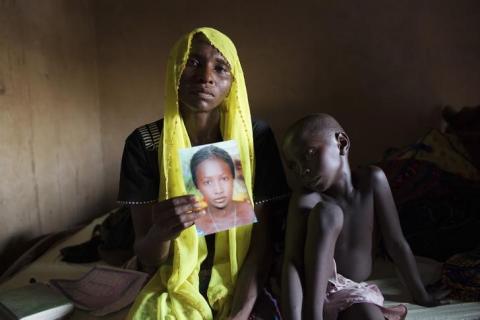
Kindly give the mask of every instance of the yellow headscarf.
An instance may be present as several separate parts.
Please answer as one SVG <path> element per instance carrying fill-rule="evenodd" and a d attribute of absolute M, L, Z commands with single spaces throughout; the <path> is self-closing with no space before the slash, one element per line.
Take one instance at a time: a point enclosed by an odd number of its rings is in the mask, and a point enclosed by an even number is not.
<path fill-rule="evenodd" d="M 129 313 L 129 319 L 189 319 L 214 319 L 210 305 L 216 312 L 216 318 L 224 319 L 230 311 L 233 292 L 238 273 L 248 251 L 251 233 L 251 225 L 226 230 L 216 234 L 214 261 L 211 278 L 207 292 L 208 303 L 199 292 L 199 272 L 201 264 L 207 254 L 206 238 L 197 236 L 195 226 L 185 229 L 172 243 L 173 254 L 168 264 L 162 265 L 137 298 Z M 197 33 L 203 33 L 209 41 L 229 62 L 233 79 L 229 94 L 220 107 L 221 118 L 220 129 L 224 140 L 236 140 L 240 153 L 244 176 L 249 195 L 252 201 L 252 190 L 254 167 L 253 135 L 247 93 L 242 68 L 234 45 L 228 37 L 213 28 L 198 28 L 187 34 L 178 41 L 170 53 L 167 68 L 165 87 L 165 108 L 164 125 L 159 153 L 160 183 L 159 201 L 186 194 L 178 149 L 191 146 L 187 131 L 179 111 L 178 96 L 179 81 L 189 55 L 192 38 Z"/>

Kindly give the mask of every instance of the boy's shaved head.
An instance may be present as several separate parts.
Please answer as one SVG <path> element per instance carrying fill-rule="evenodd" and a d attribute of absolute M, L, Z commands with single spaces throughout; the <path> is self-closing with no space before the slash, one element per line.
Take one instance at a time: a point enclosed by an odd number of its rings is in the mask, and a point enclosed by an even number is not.
<path fill-rule="evenodd" d="M 345 168 L 348 168 L 348 161 L 349 139 L 340 124 L 331 116 L 327 114 L 310 114 L 297 121 L 288 129 L 282 144 L 283 155 L 288 172 L 293 173 L 290 182 L 294 185 L 293 189 L 301 186 L 309 190 L 323 192 L 331 187 Z"/>
<path fill-rule="evenodd" d="M 308 115 L 295 122 L 292 126 L 288 128 L 283 142 L 283 145 L 289 144 L 292 140 L 295 141 L 298 139 L 302 139 L 312 135 L 323 138 L 327 139 L 339 132 L 345 133 L 344 129 L 340 125 L 333 117 L 327 114 L 323 113 L 317 113 Z"/>

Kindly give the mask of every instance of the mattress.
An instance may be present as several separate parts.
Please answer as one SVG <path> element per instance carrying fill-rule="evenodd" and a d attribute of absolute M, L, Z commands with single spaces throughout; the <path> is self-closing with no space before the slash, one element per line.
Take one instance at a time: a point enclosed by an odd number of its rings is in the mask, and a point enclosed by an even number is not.
<path fill-rule="evenodd" d="M 425 320 L 433 319 L 438 320 L 450 319 L 455 320 L 461 320 L 480 319 L 480 302 L 469 302 L 453 301 L 449 304 L 432 308 L 426 308 L 412 303 L 406 290 L 396 273 L 393 264 L 383 260 L 376 260 L 374 264 L 374 270 L 369 281 L 379 286 L 385 297 L 385 305 L 395 305 L 401 303 L 405 304 L 408 309 L 407 320 L 414 320 L 420 319 Z M 39 282 L 48 282 L 51 278 L 74 279 L 79 278 L 96 264 L 74 264 L 61 261 L 60 249 L 67 246 L 83 243 L 89 239 L 95 226 L 103 221 L 108 214 L 94 220 L 89 224 L 68 237 L 56 243 L 39 257 L 15 273 L 9 278 L 4 280 L 0 285 L 0 291 L 25 285 L 29 283 L 32 278 Z M 433 260 L 420 257 L 416 257 L 421 277 L 425 284 L 434 282 L 439 277 L 441 264 Z M 101 319 L 110 320 L 125 319 L 127 309 L 100 318 L 92 316 L 87 312 L 76 309 L 69 319 L 74 320 L 80 320 Z"/>

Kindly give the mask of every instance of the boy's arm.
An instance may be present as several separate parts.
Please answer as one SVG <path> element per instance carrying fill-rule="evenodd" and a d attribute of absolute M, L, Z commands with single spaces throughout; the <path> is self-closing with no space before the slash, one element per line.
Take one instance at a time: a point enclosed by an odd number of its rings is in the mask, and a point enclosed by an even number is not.
<path fill-rule="evenodd" d="M 415 259 L 409 245 L 403 235 L 396 207 L 388 181 L 382 169 L 372 166 L 372 179 L 374 191 L 374 197 L 375 215 L 378 220 L 387 251 L 395 263 L 411 294 L 415 302 L 420 305 L 427 306 L 433 306 L 441 304 L 429 295 L 425 289 L 420 277 Z"/>
<path fill-rule="evenodd" d="M 299 201 L 301 197 L 298 193 L 294 193 L 290 200 L 288 213 L 286 230 L 285 249 L 282 271 L 281 298 L 282 314 L 287 320 L 296 319 L 300 320 L 302 315 L 303 292 L 302 285 L 304 257 L 305 235 L 306 234 L 308 213 L 313 205 L 308 208 L 300 208 Z"/>
<path fill-rule="evenodd" d="M 304 254 L 305 266 L 305 296 L 303 305 L 304 309 L 303 313 L 304 319 L 323 319 L 323 307 L 329 279 L 334 275 L 334 260 L 335 244 L 343 226 L 343 213 L 340 207 L 336 204 L 326 203 L 322 201 L 309 213 L 307 235 Z"/>

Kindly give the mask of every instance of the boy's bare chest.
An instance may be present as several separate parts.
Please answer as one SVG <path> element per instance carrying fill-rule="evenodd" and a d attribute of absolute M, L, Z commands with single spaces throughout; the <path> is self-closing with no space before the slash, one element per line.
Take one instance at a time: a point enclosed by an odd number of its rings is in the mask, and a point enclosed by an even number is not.
<path fill-rule="evenodd" d="M 370 249 L 373 237 L 374 225 L 374 206 L 373 197 L 366 195 L 361 195 L 353 201 L 349 203 L 339 203 L 340 206 L 343 212 L 343 228 L 337 240 L 337 247 L 347 250 L 357 248 L 365 247 Z"/>
<path fill-rule="evenodd" d="M 371 274 L 374 224 L 374 215 L 373 198 L 365 197 L 348 205 L 341 204 L 343 211 L 344 219 L 343 227 L 336 241 L 334 257 L 337 263 L 338 272 L 355 281 L 364 281 Z"/>

